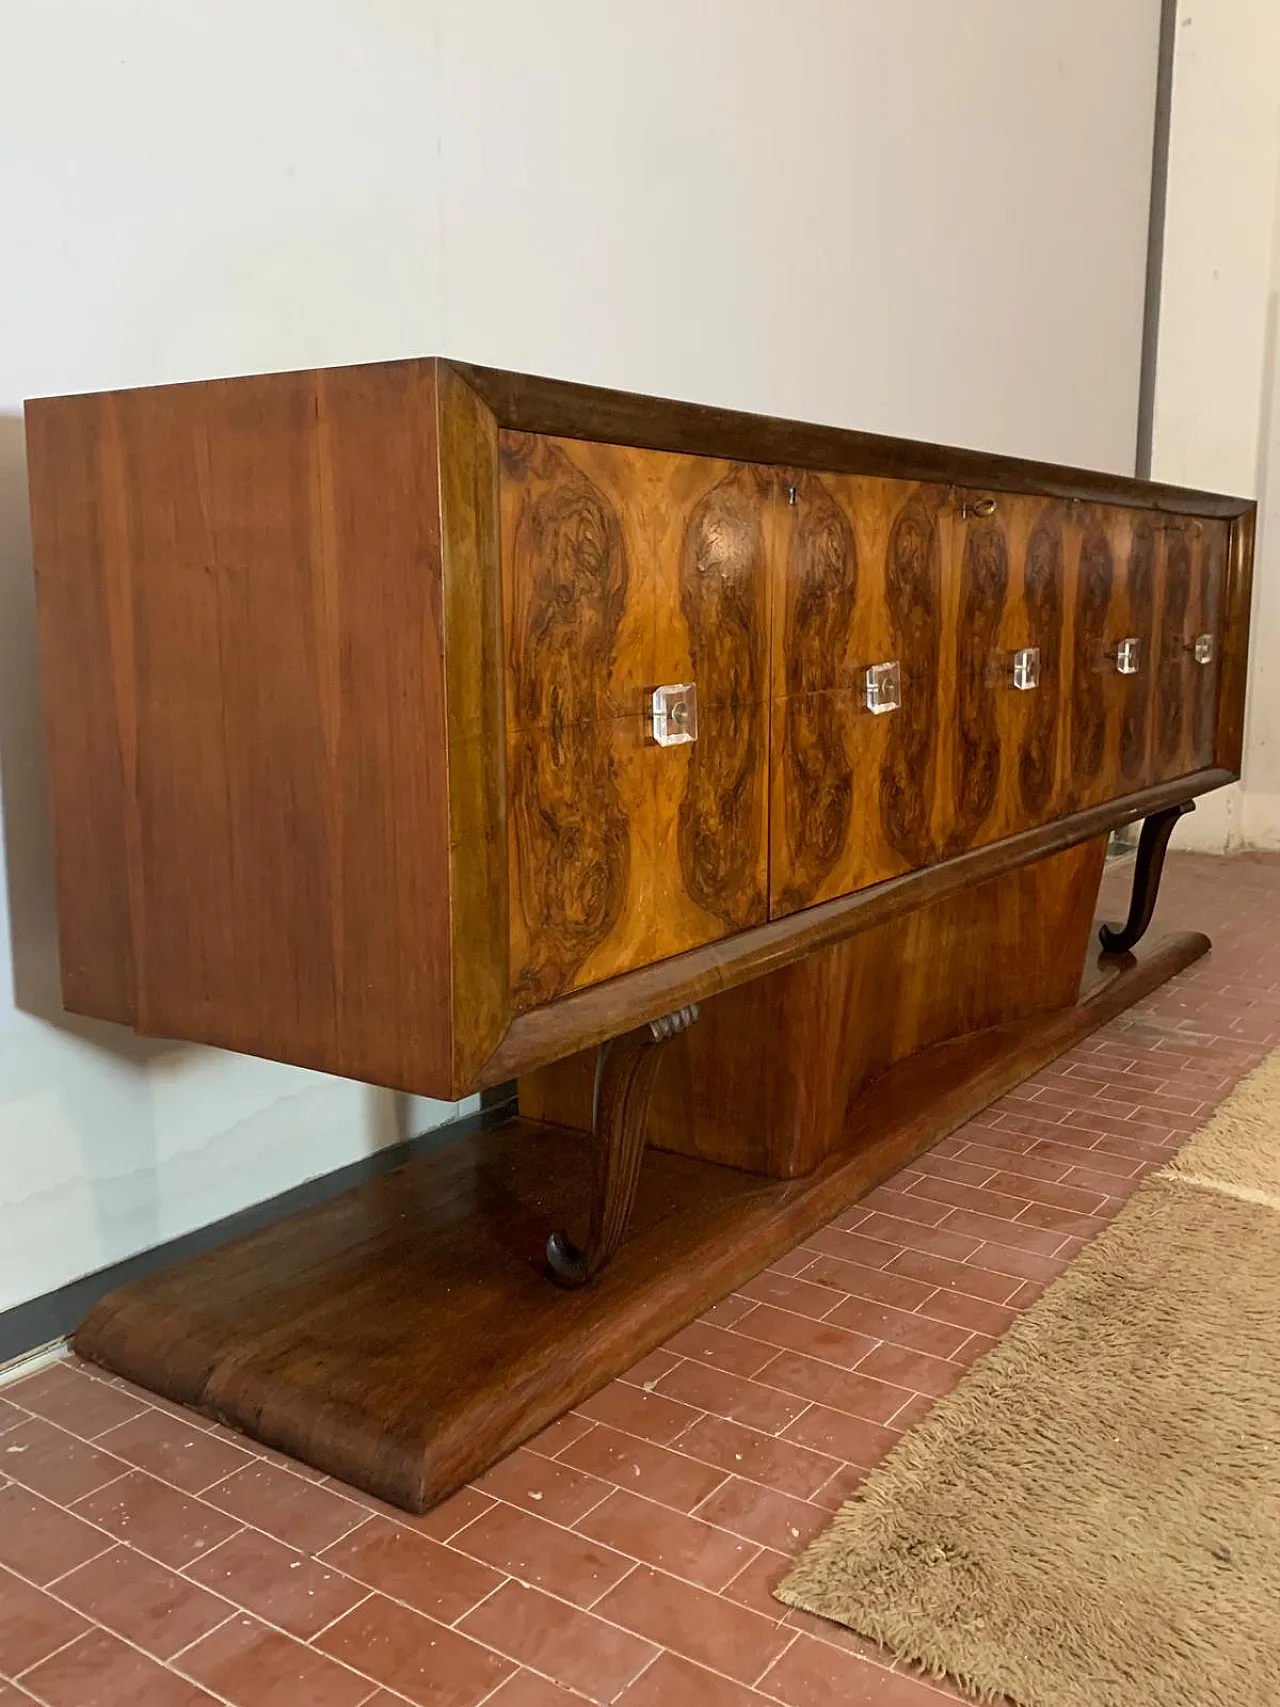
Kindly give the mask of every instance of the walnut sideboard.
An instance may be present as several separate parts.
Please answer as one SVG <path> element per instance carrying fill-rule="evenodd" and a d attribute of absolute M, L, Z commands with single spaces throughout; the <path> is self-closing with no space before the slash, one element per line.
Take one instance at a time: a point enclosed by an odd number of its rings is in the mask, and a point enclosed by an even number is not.
<path fill-rule="evenodd" d="M 1208 948 L 1195 932 L 1140 946 L 1177 816 L 1240 771 L 1254 517 L 1252 503 L 1112 476 L 599 390 L 432 358 L 31 401 L 27 421 L 65 1002 L 75 1012 L 445 1099 L 519 1079 L 519 1113 L 306 1211 L 114 1292 L 94 1308 L 76 1340 L 84 1354 L 401 1504 L 421 1510 L 583 1396 L 997 1095 Z M 1130 916 L 1090 947 L 1107 833 L 1143 819 Z"/>

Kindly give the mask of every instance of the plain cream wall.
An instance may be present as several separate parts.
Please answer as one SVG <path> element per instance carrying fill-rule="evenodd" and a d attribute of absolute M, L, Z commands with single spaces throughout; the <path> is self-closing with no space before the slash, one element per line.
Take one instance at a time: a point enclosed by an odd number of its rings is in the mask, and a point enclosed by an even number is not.
<path fill-rule="evenodd" d="M 207 1050 L 139 1041 L 116 1028 L 69 1020 L 59 1010 L 19 420 L 24 396 L 437 351 L 583 380 L 1128 471 L 1135 434 L 1158 0 L 968 0 L 657 0 L 627 9 L 579 0 L 473 0 L 463 7 L 432 0 L 0 0 L 0 174 L 5 252 L 0 272 L 0 733 L 8 908 L 0 923 L 15 993 L 0 966 L 0 1309 L 353 1158 L 442 1112 L 368 1088 Z"/>
<path fill-rule="evenodd" d="M 1280 7 L 1272 0 L 1218 0 L 1206 7 L 1186 2 L 1180 8 L 1175 46 L 1166 214 L 1153 423 L 1153 474 L 1157 478 L 1258 497 L 1259 510 L 1246 749 L 1241 784 L 1206 798 L 1178 830 L 1179 844 L 1214 851 L 1243 846 L 1280 847 L 1280 455 L 1280 345 L 1276 339 L 1280 298 Z"/>

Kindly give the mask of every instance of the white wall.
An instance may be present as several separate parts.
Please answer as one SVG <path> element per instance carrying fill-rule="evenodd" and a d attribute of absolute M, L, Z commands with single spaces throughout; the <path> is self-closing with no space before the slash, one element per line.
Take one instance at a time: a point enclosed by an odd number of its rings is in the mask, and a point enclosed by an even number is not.
<path fill-rule="evenodd" d="M 1280 616 L 1280 381 L 1276 310 L 1280 297 L 1280 7 L 1272 0 L 1182 0 L 1176 38 L 1153 440 L 1154 477 L 1259 498 L 1259 517 L 1246 749 L 1241 785 L 1206 798 L 1178 831 L 1180 843 L 1216 851 L 1245 845 L 1280 847 Z"/>
<path fill-rule="evenodd" d="M 0 1001 L 0 1308 L 337 1164 L 422 1122 L 381 1092 L 205 1050 L 138 1042 L 114 1027 L 68 1021 L 57 1006 L 46 806 L 41 761 L 18 411 L 25 395 L 439 351 L 583 380 L 1129 471 L 1135 431 L 1158 0 L 898 0 L 655 0 L 627 8 L 586 0 L 469 0 L 0 0 L 0 60 L 7 70 L 0 122 L 0 648 L 0 744 L 15 1001 Z"/>

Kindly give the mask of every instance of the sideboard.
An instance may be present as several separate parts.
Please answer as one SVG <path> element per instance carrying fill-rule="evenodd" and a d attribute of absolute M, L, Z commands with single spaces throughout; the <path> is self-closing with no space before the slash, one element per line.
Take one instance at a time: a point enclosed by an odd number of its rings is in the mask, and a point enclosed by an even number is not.
<path fill-rule="evenodd" d="M 1076 1039 L 1206 950 L 1196 932 L 1145 944 L 1167 838 L 1182 811 L 1240 772 L 1254 518 L 1248 501 L 984 454 L 581 387 L 437 358 L 31 401 L 27 421 L 64 994 L 71 1011 L 447 1100 L 519 1079 L 519 1113 L 301 1214 L 121 1289 L 94 1308 L 76 1340 L 83 1354 L 414 1510 L 430 1505 Z M 1108 832 L 1143 820 L 1129 917 L 1090 944 Z"/>

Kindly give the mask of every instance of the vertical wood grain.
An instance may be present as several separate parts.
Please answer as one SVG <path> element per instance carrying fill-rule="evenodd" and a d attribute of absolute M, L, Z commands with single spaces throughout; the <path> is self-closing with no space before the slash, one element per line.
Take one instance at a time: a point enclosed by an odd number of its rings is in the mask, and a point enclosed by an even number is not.
<path fill-rule="evenodd" d="M 512 990 L 520 1008 L 710 940 L 765 918 L 769 607 L 767 560 L 777 485 L 768 472 L 733 463 L 528 435 L 501 435 L 502 542 L 511 798 L 510 854 Z M 692 681 L 698 698 L 698 736 L 692 744 L 661 748 L 649 736 L 649 703 L 655 686 Z"/>
<path fill-rule="evenodd" d="M 449 807 L 450 938 L 452 945 L 452 1072 L 456 1084 L 469 1084 L 497 1044 L 509 1018 L 509 932 L 507 862 L 507 789 L 503 709 L 502 626 L 497 427 L 486 404 L 443 362 L 436 367 L 436 424 Z"/>
<path fill-rule="evenodd" d="M 1066 806 L 1074 810 L 1135 793 L 1150 782 L 1159 748 L 1161 709 L 1158 696 L 1165 613 L 1169 605 L 1168 567 L 1160 549 L 1160 518 L 1146 511 L 1091 503 L 1076 506 L 1070 533 L 1068 578 L 1074 594 L 1073 670 Z M 1140 641 L 1138 672 L 1126 675 L 1117 670 L 1116 647 L 1129 636 Z"/>
<path fill-rule="evenodd" d="M 57 683 L 62 826 L 75 825 L 74 791 L 103 783 L 92 823 L 114 889 L 123 845 L 131 868 L 132 906 L 112 893 L 111 916 L 132 939 L 136 990 L 131 1017 L 141 1031 L 190 1038 L 436 1095 L 457 1095 L 451 1024 L 450 820 L 434 363 L 405 363 L 126 392 L 57 407 L 61 421 L 88 420 L 98 448 L 77 524 L 82 540 L 56 571 L 44 612 L 54 653 L 69 631 L 66 599 L 80 598 L 108 632 L 85 643 L 89 666 L 111 660 L 111 708 L 100 677 L 90 704 Z M 105 927 L 94 922 L 98 957 L 104 961 Z M 49 494 L 60 494 L 62 476 L 46 470 Z"/>
<path fill-rule="evenodd" d="M 1027 496 L 963 493 L 953 560 L 956 588 L 947 639 L 954 658 L 954 696 L 949 729 L 945 730 L 947 854 L 954 854 L 1042 824 L 1058 810 L 1062 789 L 1062 753 L 1066 732 L 1064 685 L 1070 679 L 1066 600 L 1067 506 L 1056 500 Z M 1039 651 L 1039 686 L 1021 692 L 1013 686 L 1013 655 L 1026 647 Z M 973 506 L 995 505 L 987 515 Z"/>
<path fill-rule="evenodd" d="M 1252 507 L 1228 523 L 1223 611 L 1222 665 L 1219 671 L 1215 747 L 1215 763 L 1239 775 L 1242 766 L 1251 611 L 1256 514 Z"/>
<path fill-rule="evenodd" d="M 788 505 L 774 564 L 774 688 L 771 796 L 771 911 L 776 918 L 936 858 L 935 787 L 942 700 L 943 565 L 949 533 L 949 496 L 944 488 L 854 477 L 827 477 L 795 471 L 786 478 L 796 500 Z M 902 708 L 876 717 L 866 708 L 865 675 L 868 666 L 896 659 L 901 667 Z"/>
<path fill-rule="evenodd" d="M 1152 781 L 1167 781 L 1214 764 L 1222 675 L 1230 666 L 1223 610 L 1228 596 L 1229 536 L 1226 524 L 1208 519 L 1167 517 L 1160 524 L 1163 552 L 1162 596 L 1160 602 L 1160 640 L 1155 698 Z M 1208 635 L 1213 653 L 1208 663 L 1197 662 L 1194 649 L 1197 637 Z"/>
<path fill-rule="evenodd" d="M 60 961 L 64 998 L 72 1011 L 131 1024 L 136 1006 L 133 914 L 128 837 L 134 697 L 131 659 L 113 644 L 109 579 L 116 562 L 111 546 L 100 462 L 103 455 L 104 411 L 98 397 L 33 402 L 26 409 L 28 467 L 33 496 L 32 517 L 45 733 L 54 830 Z"/>
<path fill-rule="evenodd" d="M 782 1179 L 806 1175 L 848 1141 L 858 1096 L 890 1067 L 944 1040 L 1065 1007 L 1075 1001 L 1091 943 L 1094 912 L 1105 856 L 1106 838 L 1098 838 L 867 931 L 703 1004 L 699 1024 L 665 1046 L 649 1110 L 650 1143 L 656 1147 Z M 519 1079 L 520 1109 L 524 1115 L 589 1130 L 594 1055 L 588 1051 Z"/>

